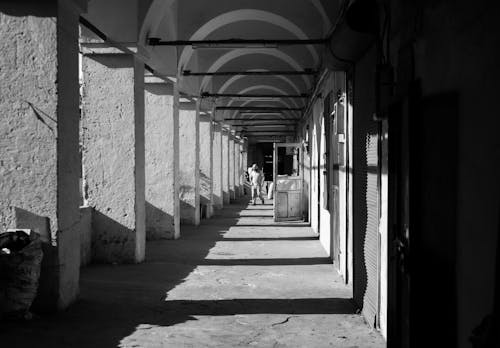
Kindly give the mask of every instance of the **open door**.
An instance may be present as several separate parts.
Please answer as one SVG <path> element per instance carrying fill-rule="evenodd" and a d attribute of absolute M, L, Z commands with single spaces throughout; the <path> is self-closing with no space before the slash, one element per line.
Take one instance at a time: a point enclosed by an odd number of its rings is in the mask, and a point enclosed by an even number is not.
<path fill-rule="evenodd" d="M 301 148 L 301 144 L 297 143 L 274 143 L 274 164 L 273 177 L 275 194 L 274 195 L 274 221 L 290 221 L 303 219 L 303 203 L 302 205 L 303 191 L 302 155 Z"/>

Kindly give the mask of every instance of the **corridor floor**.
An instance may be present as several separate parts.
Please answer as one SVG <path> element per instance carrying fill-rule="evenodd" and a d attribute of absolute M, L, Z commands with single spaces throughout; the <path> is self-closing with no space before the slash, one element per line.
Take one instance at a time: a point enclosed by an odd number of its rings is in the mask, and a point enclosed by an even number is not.
<path fill-rule="evenodd" d="M 272 205 L 247 205 L 246 201 L 225 208 L 218 216 L 204 221 L 199 228 L 183 228 L 181 240 L 149 242 L 147 248 L 147 262 L 136 265 L 95 265 L 82 270 L 80 300 L 67 311 L 20 325 L 4 325 L 0 330 L 0 346 L 5 347 L 241 347 L 365 347 L 375 348 L 385 346 L 379 334 L 368 327 L 349 299 L 350 291 L 336 274 L 325 253 L 311 229 L 301 224 L 276 224 L 272 222 Z"/>

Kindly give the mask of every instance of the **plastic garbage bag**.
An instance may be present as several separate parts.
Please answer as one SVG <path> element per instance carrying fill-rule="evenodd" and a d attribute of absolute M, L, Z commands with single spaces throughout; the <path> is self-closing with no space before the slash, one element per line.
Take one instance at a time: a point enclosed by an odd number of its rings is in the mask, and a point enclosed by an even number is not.
<path fill-rule="evenodd" d="M 37 293 L 40 275 L 41 263 L 43 256 L 41 241 L 38 234 L 30 231 L 19 230 L 0 234 L 0 317 L 27 319 L 31 318 L 31 314 L 29 310 L 34 300 Z"/>

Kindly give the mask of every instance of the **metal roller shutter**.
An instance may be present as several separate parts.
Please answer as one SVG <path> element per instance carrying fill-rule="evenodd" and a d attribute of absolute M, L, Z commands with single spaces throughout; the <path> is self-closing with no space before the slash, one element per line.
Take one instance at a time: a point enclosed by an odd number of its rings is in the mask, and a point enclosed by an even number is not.
<path fill-rule="evenodd" d="M 354 184 L 354 212 L 354 237 L 354 300 L 362 309 L 362 313 L 371 325 L 376 325 L 378 310 L 378 258 L 379 250 L 378 229 L 379 217 L 378 162 L 378 128 L 375 122 L 366 120 L 357 124 L 354 131 Z"/>
<path fill-rule="evenodd" d="M 366 229 L 364 248 L 364 256 L 366 267 L 367 280 L 366 289 L 363 306 L 363 313 L 369 322 L 374 326 L 378 312 L 378 267 L 379 241 L 378 236 L 379 214 L 378 163 L 378 145 L 377 126 L 375 125 L 370 128 L 366 137 L 366 163 L 367 167 L 366 178 L 367 182 L 366 193 L 367 216 Z"/>

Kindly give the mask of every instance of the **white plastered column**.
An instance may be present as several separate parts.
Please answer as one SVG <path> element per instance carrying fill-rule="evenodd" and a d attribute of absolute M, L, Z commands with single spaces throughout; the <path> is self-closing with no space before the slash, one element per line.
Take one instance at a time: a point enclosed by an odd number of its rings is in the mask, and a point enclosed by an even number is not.
<path fill-rule="evenodd" d="M 88 204 L 93 208 L 92 219 L 92 260 L 99 262 L 125 263 L 142 262 L 145 257 L 145 183 L 144 64 L 133 54 L 125 53 L 104 44 L 83 43 L 84 54 L 82 63 L 84 79 L 82 115 L 83 123 L 83 162 L 85 170 L 84 176 Z"/>
<path fill-rule="evenodd" d="M 199 115 L 199 101 L 192 100 L 188 101 L 181 101 L 179 98 L 179 151 L 180 155 L 179 168 L 179 180 L 180 184 L 179 191 L 181 219 L 181 224 L 196 225 L 200 225 L 200 155 L 199 150 L 200 146 L 199 137 L 200 128 Z"/>
<path fill-rule="evenodd" d="M 175 112 L 174 103 L 174 96 L 175 82 L 147 74 L 145 78 L 145 135 L 146 177 L 146 236 L 148 240 L 163 239 L 175 239 L 180 237 L 179 186 L 179 114 Z"/>
<path fill-rule="evenodd" d="M 229 181 L 230 173 L 229 169 L 230 159 L 229 155 L 230 151 L 230 132 L 228 128 L 223 127 L 222 130 L 222 178 L 223 200 L 223 204 L 226 205 L 230 204 L 230 190 Z"/>
<path fill-rule="evenodd" d="M 213 211 L 213 203 L 212 199 L 213 189 L 213 154 L 212 147 L 213 143 L 212 120 L 211 114 L 205 113 L 199 116 L 200 124 L 199 140 L 200 144 L 199 150 L 200 154 L 200 203 L 206 215 L 205 218 L 211 218 Z"/>

